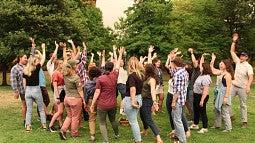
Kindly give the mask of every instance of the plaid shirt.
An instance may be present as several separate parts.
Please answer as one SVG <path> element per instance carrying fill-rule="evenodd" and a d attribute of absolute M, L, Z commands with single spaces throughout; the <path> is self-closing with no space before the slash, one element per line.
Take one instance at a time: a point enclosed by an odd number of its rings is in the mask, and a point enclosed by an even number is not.
<path fill-rule="evenodd" d="M 12 67 L 11 72 L 10 79 L 12 88 L 14 92 L 18 91 L 21 94 L 25 94 L 24 88 L 23 85 L 23 77 L 24 67 L 18 63 L 16 65 Z"/>
<path fill-rule="evenodd" d="M 86 83 L 89 79 L 88 74 L 86 70 L 86 63 L 87 57 L 87 53 L 86 49 L 84 49 L 82 54 L 81 61 L 78 65 L 78 68 L 76 72 L 78 76 L 79 76 L 81 80 L 82 86 L 85 86 Z"/>
<path fill-rule="evenodd" d="M 181 69 L 174 70 L 173 83 L 173 92 L 174 94 L 178 94 L 179 96 L 177 100 L 177 104 L 178 103 L 181 105 L 185 105 L 187 91 L 188 83 L 189 78 L 188 73 L 184 68 L 179 68 Z"/>

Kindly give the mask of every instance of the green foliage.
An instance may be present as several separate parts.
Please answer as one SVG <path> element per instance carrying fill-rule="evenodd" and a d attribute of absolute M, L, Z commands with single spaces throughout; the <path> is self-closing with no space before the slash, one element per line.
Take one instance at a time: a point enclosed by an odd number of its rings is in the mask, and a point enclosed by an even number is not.
<path fill-rule="evenodd" d="M 154 45 L 157 52 L 160 58 L 164 55 L 169 52 L 172 47 L 171 44 L 171 28 L 169 22 L 171 17 L 169 16 L 172 9 L 172 2 L 167 2 L 160 0 L 151 0 L 149 1 L 137 1 L 133 6 L 128 8 L 125 12 L 128 18 L 124 19 L 120 19 L 120 23 L 115 25 L 119 35 L 119 44 L 125 46 L 127 51 L 131 55 L 147 55 L 148 47 L 150 45 Z M 163 58 L 164 59 L 167 57 Z"/>

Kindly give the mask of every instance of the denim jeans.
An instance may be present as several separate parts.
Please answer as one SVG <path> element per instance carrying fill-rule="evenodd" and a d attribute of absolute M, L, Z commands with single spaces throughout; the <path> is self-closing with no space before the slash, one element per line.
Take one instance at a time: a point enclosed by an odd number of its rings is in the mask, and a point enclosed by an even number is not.
<path fill-rule="evenodd" d="M 121 83 L 119 83 L 118 85 L 117 83 L 117 88 L 120 93 L 121 93 L 121 97 L 122 99 L 125 98 L 126 89 L 126 85 Z M 117 93 L 118 95 L 118 92 Z"/>
<path fill-rule="evenodd" d="M 139 109 L 135 108 L 132 107 L 131 102 L 131 97 L 126 96 L 125 99 L 124 108 L 125 112 L 130 124 L 131 128 L 135 141 L 136 142 L 141 141 L 141 139 L 140 128 L 137 120 L 137 116 Z M 142 105 L 142 99 L 141 94 L 135 96 L 135 100 L 136 100 L 138 104 L 139 102 L 140 108 Z"/>
<path fill-rule="evenodd" d="M 148 129 L 149 126 L 153 132 L 155 136 L 159 135 L 159 133 L 158 129 L 155 124 L 152 118 L 151 113 L 151 108 L 153 104 L 153 103 L 152 99 L 147 98 L 143 98 L 142 101 L 142 105 L 140 111 L 140 117 L 142 121 L 144 128 L 144 129 Z"/>
<path fill-rule="evenodd" d="M 108 117 L 114 131 L 115 135 L 119 135 L 118 129 L 118 125 L 115 119 L 116 117 L 116 113 L 117 107 L 111 108 L 100 108 L 98 107 L 97 109 L 99 117 L 100 123 L 100 130 L 104 140 L 104 142 L 109 142 L 108 136 L 107 134 L 106 121 L 106 117 L 108 114 Z"/>
<path fill-rule="evenodd" d="M 171 114 L 172 112 L 172 108 L 171 106 L 173 98 L 173 94 L 169 93 L 167 95 L 166 101 L 166 105 L 168 113 L 171 126 L 172 130 L 175 130 L 173 118 Z M 188 128 L 188 123 L 185 115 L 184 114 L 184 109 L 183 107 L 182 118 L 181 117 L 184 128 L 184 129 L 186 133 L 189 129 Z"/>
<path fill-rule="evenodd" d="M 186 138 L 184 129 L 182 119 L 182 117 L 184 105 L 179 105 L 181 104 L 176 103 L 176 109 L 172 110 L 172 115 L 175 127 L 175 133 L 177 137 L 178 135 L 179 141 L 180 141 L 184 143 L 186 143 Z"/>
<path fill-rule="evenodd" d="M 46 122 L 46 118 L 43 106 L 43 100 L 41 90 L 39 86 L 26 86 L 26 90 L 25 97 L 27 107 L 26 118 L 26 125 L 31 125 L 31 120 L 33 105 L 34 100 L 37 104 L 40 116 L 41 122 L 43 124 L 47 123 Z"/>

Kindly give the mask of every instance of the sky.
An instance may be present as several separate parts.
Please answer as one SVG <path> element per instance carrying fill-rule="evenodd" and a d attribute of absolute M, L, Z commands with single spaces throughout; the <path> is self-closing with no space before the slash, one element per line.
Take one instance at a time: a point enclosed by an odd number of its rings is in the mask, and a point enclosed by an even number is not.
<path fill-rule="evenodd" d="M 132 6 L 133 2 L 133 0 L 97 0 L 96 7 L 100 8 L 103 13 L 103 20 L 104 26 L 108 26 L 112 28 L 114 28 L 114 22 L 117 22 L 119 17 L 123 17 L 125 16 L 124 11 L 125 10 L 130 6 Z"/>

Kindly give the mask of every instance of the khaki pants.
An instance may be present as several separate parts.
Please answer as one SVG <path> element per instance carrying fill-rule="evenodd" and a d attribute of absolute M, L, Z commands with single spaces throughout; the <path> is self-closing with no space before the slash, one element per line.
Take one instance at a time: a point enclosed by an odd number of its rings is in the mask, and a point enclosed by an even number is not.
<path fill-rule="evenodd" d="M 88 110 L 89 118 L 89 127 L 91 136 L 94 136 L 95 134 L 96 123 L 97 109 L 97 101 L 94 105 L 94 112 L 92 112 L 89 110 Z M 88 106 L 88 109 L 90 109 L 90 107 L 92 103 L 92 99 L 89 99 L 87 106 Z"/>

